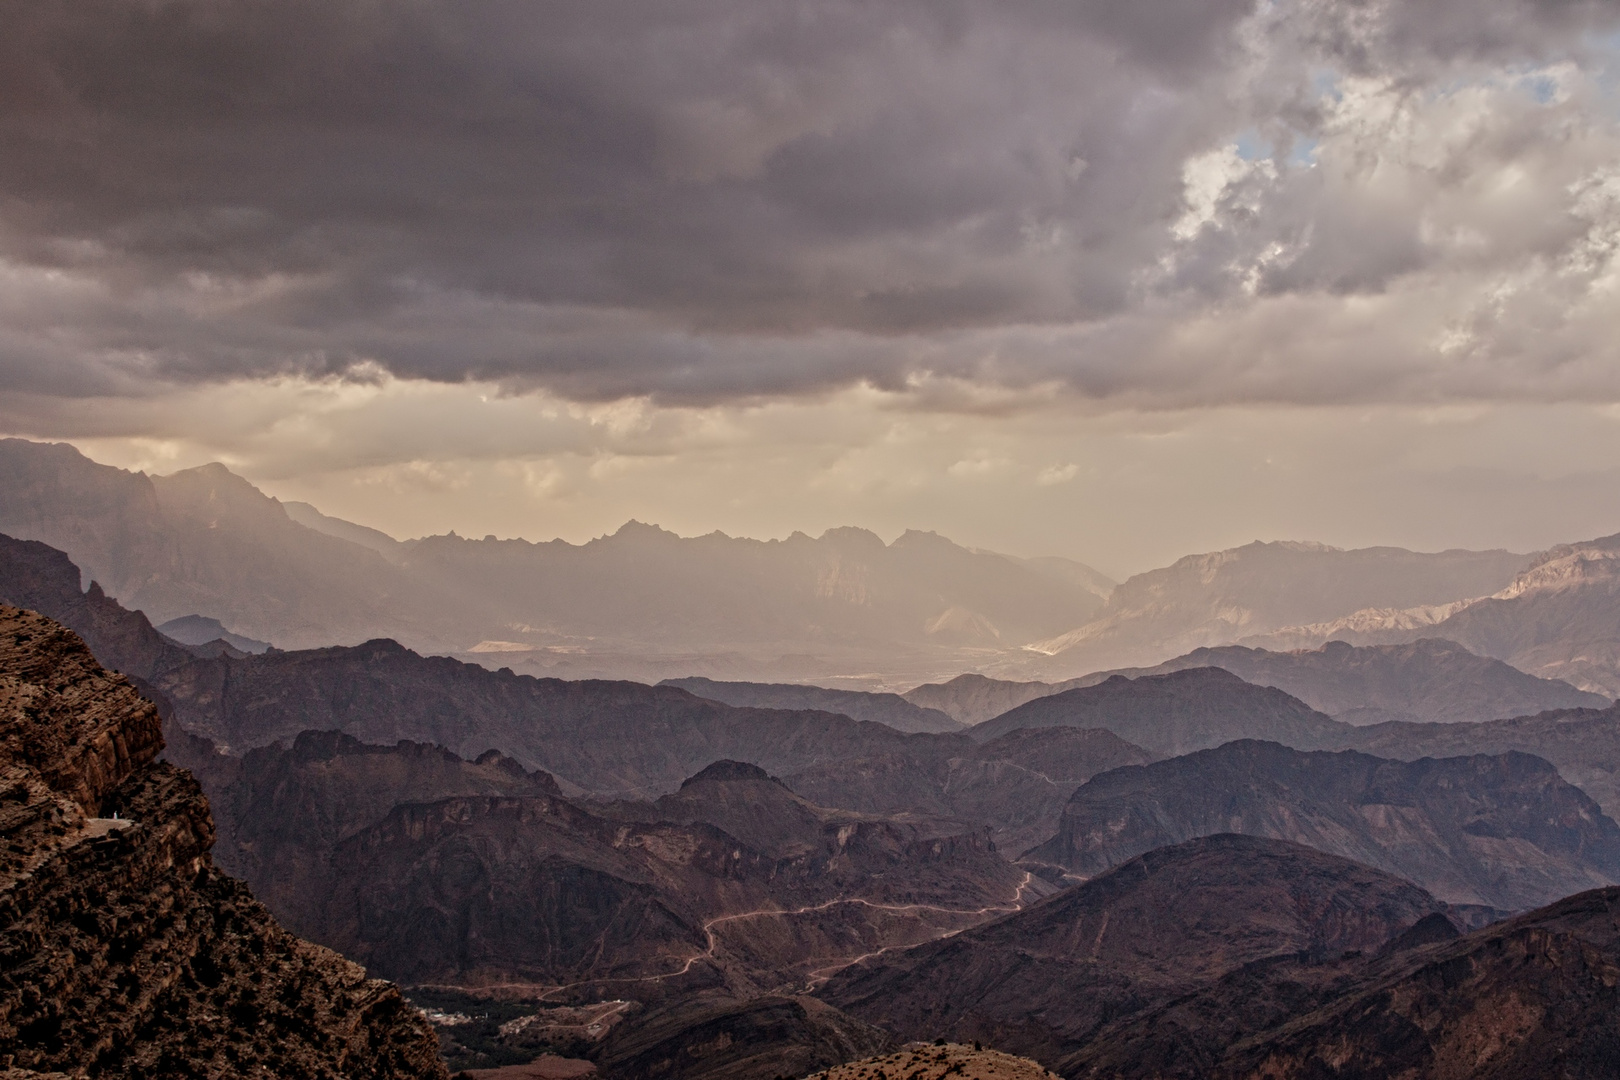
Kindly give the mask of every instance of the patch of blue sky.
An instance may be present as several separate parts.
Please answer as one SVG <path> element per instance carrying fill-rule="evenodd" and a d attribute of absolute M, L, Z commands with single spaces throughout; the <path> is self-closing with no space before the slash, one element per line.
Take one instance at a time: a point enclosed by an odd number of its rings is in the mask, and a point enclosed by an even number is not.
<path fill-rule="evenodd" d="M 1237 154 L 1243 161 L 1254 161 L 1273 157 L 1273 145 L 1257 129 L 1249 128 L 1239 133 L 1234 142 Z"/>

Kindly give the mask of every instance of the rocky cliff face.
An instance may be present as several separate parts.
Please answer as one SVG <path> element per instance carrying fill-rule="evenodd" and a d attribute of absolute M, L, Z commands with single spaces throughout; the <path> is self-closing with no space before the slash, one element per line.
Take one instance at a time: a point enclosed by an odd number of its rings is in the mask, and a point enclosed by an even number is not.
<path fill-rule="evenodd" d="M 29 1070 L 139 1077 L 444 1077 L 431 1030 L 389 984 L 368 979 L 361 968 L 283 931 L 240 883 L 214 869 L 208 853 L 214 830 L 206 801 L 189 775 L 153 760 L 161 745 L 158 716 L 125 679 L 106 673 L 70 631 L 34 613 L 0 606 L 0 832 L 6 841 L 0 864 L 0 1065 Z"/>

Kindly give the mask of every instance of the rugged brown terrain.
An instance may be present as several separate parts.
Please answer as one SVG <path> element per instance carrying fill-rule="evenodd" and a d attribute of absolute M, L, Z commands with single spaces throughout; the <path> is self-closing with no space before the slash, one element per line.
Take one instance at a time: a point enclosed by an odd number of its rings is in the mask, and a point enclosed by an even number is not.
<path fill-rule="evenodd" d="M 1016 729 L 1058 726 L 1105 729 L 1158 756 L 1172 756 L 1210 748 L 1235 739 L 1266 739 L 1309 749 L 1343 739 L 1346 727 L 1276 688 L 1255 686 L 1220 668 L 1195 668 L 1166 674 L 1138 677 L 1112 676 L 1102 683 L 1038 698 L 970 729 L 973 738 L 986 742 Z"/>
<path fill-rule="evenodd" d="M 189 775 L 153 760 L 162 744 L 158 714 L 124 679 L 106 672 L 71 632 L 38 614 L 0 606 L 0 824 L 5 840 L 0 876 L 0 1065 L 29 1070 L 129 1077 L 444 1077 L 431 1030 L 391 985 L 369 979 L 360 967 L 286 933 L 241 884 L 214 868 L 208 854 L 214 831 L 206 801 Z"/>
<path fill-rule="evenodd" d="M 963 725 L 941 710 L 918 706 L 898 694 L 829 689 L 818 686 L 776 683 L 729 682 L 697 677 L 665 680 L 658 685 L 677 686 L 701 697 L 737 706 L 796 710 L 811 709 L 843 714 L 854 719 L 879 722 L 904 732 L 936 732 L 959 731 Z"/>
<path fill-rule="evenodd" d="M 440 748 L 405 742 L 371 747 L 335 733 L 305 733 L 289 748 L 263 748 L 242 759 L 219 796 L 227 859 L 301 932 L 401 981 L 469 985 L 523 983 L 545 991 L 573 983 L 656 998 L 676 989 L 723 983 L 736 989 L 793 987 L 870 950 L 923 940 L 982 920 L 1050 888 L 1006 862 L 982 830 L 921 817 L 864 815 L 814 806 L 752 764 L 717 762 L 656 803 L 581 805 L 562 798 L 551 779 L 492 753 L 469 763 Z"/>
<path fill-rule="evenodd" d="M 1248 965 L 1301 953 L 1326 959 L 1351 951 L 1371 952 L 1444 906 L 1416 885 L 1350 861 L 1282 841 L 1222 834 L 1158 850 L 1020 912 L 940 941 L 870 959 L 835 976 L 819 995 L 853 1015 L 905 1037 L 977 1040 L 1055 1067 L 1109 1025 L 1167 1004 Z"/>
<path fill-rule="evenodd" d="M 1591 1080 L 1613 1076 L 1620 1057 L 1620 993 L 1615 974 L 1620 965 L 1620 888 L 1588 892 L 1456 940 L 1397 955 L 1361 975 L 1353 989 L 1339 993 L 1330 1002 L 1274 1030 L 1252 1034 L 1229 1047 L 1217 1075 L 1270 1080 L 1294 1080 L 1322 1076 L 1399 1076 L 1428 1080 L 1465 1076 L 1479 1080 L 1534 1080 L 1545 1077 Z"/>
<path fill-rule="evenodd" d="M 816 1074 L 805 1080 L 885 1080 L 889 1078 L 914 1077 L 918 1080 L 943 1080 L 950 1076 L 959 1076 L 966 1080 L 1055 1080 L 1054 1074 L 1034 1061 L 980 1046 L 957 1043 L 911 1044 L 893 1053 L 839 1065 Z"/>
<path fill-rule="evenodd" d="M 1029 855 L 1090 877 L 1151 850 L 1209 834 L 1231 832 L 1288 840 L 1355 860 L 1411 880 L 1445 901 L 1514 911 L 1539 906 L 1576 892 L 1620 882 L 1620 827 L 1546 761 L 1520 752 L 1400 762 L 1354 752 L 1302 752 L 1274 743 L 1246 740 L 1140 767 L 1117 769 L 1094 778 L 1078 789 L 1065 808 L 1057 835 Z"/>

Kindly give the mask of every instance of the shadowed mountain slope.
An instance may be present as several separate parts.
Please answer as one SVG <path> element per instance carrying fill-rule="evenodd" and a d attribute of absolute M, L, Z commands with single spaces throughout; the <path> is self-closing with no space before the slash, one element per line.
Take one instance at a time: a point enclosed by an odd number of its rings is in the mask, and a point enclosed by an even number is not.
<path fill-rule="evenodd" d="M 1029 854 L 1089 877 L 1147 851 L 1209 834 L 1231 832 L 1289 840 L 1373 866 L 1415 882 L 1447 902 L 1514 910 L 1538 906 L 1578 891 L 1620 882 L 1620 829 L 1588 796 L 1563 780 L 1549 762 L 1520 753 L 1399 762 L 1353 752 L 1301 752 L 1278 744 L 1244 740 L 1177 758 L 1102 774 L 1081 786 L 1064 809 L 1058 834 Z"/>
<path fill-rule="evenodd" d="M 1062 809 L 1075 788 L 1094 775 L 1119 766 L 1145 763 L 1155 756 L 1104 730 L 1057 727 L 1016 730 L 980 746 L 941 748 L 937 745 L 909 745 L 882 755 L 839 760 L 803 769 L 785 778 L 793 790 L 818 803 L 877 813 L 920 813 L 993 827 L 997 843 L 1014 854 L 1052 835 Z"/>
<path fill-rule="evenodd" d="M 1006 831 L 1006 846 L 1020 849 L 1049 836 L 1072 787 L 1100 770 L 1150 759 L 1145 752 L 1105 733 L 1049 732 L 980 746 L 964 734 L 904 734 L 882 725 L 825 713 L 736 709 L 669 687 L 533 679 L 440 658 L 423 658 L 389 641 L 366 646 L 242 657 L 199 657 L 156 633 L 139 612 L 127 612 L 95 590 L 81 594 L 77 568 L 46 545 L 0 537 L 0 599 L 21 599 L 79 626 L 100 655 L 142 681 L 170 717 L 171 756 L 197 772 L 212 793 L 222 793 L 231 760 L 215 752 L 220 745 L 240 753 L 271 742 L 292 740 L 305 730 L 342 731 L 362 740 L 389 745 L 401 738 L 443 746 L 468 759 L 494 748 L 562 778 L 568 790 L 621 798 L 674 791 L 684 778 L 721 758 L 751 761 L 782 777 L 813 802 L 878 813 L 916 812 Z"/>
<path fill-rule="evenodd" d="M 1588 892 L 1450 942 L 1398 956 L 1366 973 L 1352 991 L 1341 991 L 1328 1003 L 1277 1029 L 1233 1041 L 1216 1076 L 1292 1080 L 1325 1076 L 1399 1076 L 1425 1080 L 1467 1076 L 1475 1080 L 1538 1080 L 1544 1076 L 1588 1080 L 1612 1076 L 1620 1054 L 1620 994 L 1614 972 L 1620 967 L 1620 888 Z"/>
<path fill-rule="evenodd" d="M 445 1077 L 430 1027 L 393 989 L 335 954 L 290 936 L 238 882 L 213 867 L 208 854 L 214 831 L 207 803 L 188 774 L 153 760 L 161 744 L 158 714 L 124 679 L 106 673 L 72 633 L 38 614 L 0 606 L 0 774 L 6 793 L 0 813 L 0 954 L 8 958 L 0 975 L 0 1060 L 23 1069 L 137 1077 L 384 1077 Z"/>
<path fill-rule="evenodd" d="M 1095 686 L 1083 687 L 1036 699 L 970 729 L 971 736 L 985 742 L 1017 729 L 1056 726 L 1102 728 L 1161 757 L 1182 754 L 1242 738 L 1270 739 L 1294 746 L 1315 747 L 1341 737 L 1346 727 L 1277 689 L 1253 685 L 1219 668 L 1199 668 L 1134 679 L 1116 675 Z"/>
<path fill-rule="evenodd" d="M 1284 841 L 1226 835 L 1203 838 L 1146 854 L 1109 873 L 982 927 L 912 949 L 871 958 L 835 976 L 818 995 L 849 1013 L 907 1038 L 977 1039 L 1051 1065 L 1077 1050 L 1107 1024 L 1167 1003 L 1248 964 L 1301 953 L 1335 957 L 1349 950 L 1371 951 L 1444 906 L 1415 885 L 1359 864 Z"/>
<path fill-rule="evenodd" d="M 738 682 L 722 682 L 700 677 L 663 680 L 659 685 L 679 687 L 701 697 L 736 706 L 785 709 L 813 709 L 846 715 L 854 719 L 882 723 L 904 732 L 936 732 L 959 731 L 962 725 L 943 712 L 915 705 L 897 694 L 828 689 L 816 686 Z"/>
<path fill-rule="evenodd" d="M 663 993 L 721 983 L 739 991 L 787 987 L 872 949 L 922 940 L 983 920 L 983 909 L 1005 910 L 1042 888 L 996 853 L 979 830 L 964 834 L 939 823 L 862 815 L 816 807 L 795 795 L 754 765 L 719 761 L 657 802 L 585 807 L 562 798 L 551 779 L 492 753 L 470 763 L 438 747 L 409 743 L 371 747 L 334 732 L 307 732 L 290 747 L 259 748 L 240 760 L 221 794 L 222 852 L 300 932 L 404 980 L 465 984 L 610 982 L 612 991 Z"/>

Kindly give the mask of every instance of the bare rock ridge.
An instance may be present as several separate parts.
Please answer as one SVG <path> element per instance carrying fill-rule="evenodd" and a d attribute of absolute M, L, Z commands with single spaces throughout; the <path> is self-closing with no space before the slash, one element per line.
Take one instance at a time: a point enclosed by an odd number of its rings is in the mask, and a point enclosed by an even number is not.
<path fill-rule="evenodd" d="M 697 677 L 667 679 L 659 684 L 680 687 L 698 696 L 736 706 L 789 709 L 814 709 L 846 715 L 854 719 L 880 722 L 903 732 L 934 732 L 959 731 L 963 725 L 941 710 L 918 706 L 897 694 L 828 689 L 816 686 L 719 681 Z"/>
<path fill-rule="evenodd" d="M 833 977 L 820 996 L 900 1037 L 982 1040 L 1036 1060 L 1069 1080 L 1313 1080 L 1374 1077 L 1598 1080 L 1612 1076 L 1620 1039 L 1620 887 L 1587 891 L 1514 918 L 1460 935 L 1455 911 L 1406 882 L 1342 859 L 1281 841 L 1219 834 L 1150 852 L 1076 888 L 950 939 L 868 960 Z"/>
<path fill-rule="evenodd" d="M 444 1077 L 431 1030 L 389 984 L 368 979 L 360 967 L 286 933 L 242 885 L 214 868 L 208 854 L 214 830 L 206 801 L 189 775 L 153 760 L 162 744 L 158 714 L 124 679 L 106 672 L 70 631 L 36 613 L 0 606 L 0 824 L 6 841 L 0 874 L 0 1064 L 16 1069 L 130 1077 Z"/>
<path fill-rule="evenodd" d="M 805 1080 L 865 1080 L 892 1075 L 920 1080 L 945 1080 L 953 1075 L 968 1080 L 1055 1080 L 1055 1075 L 1032 1060 L 973 1045 L 936 1041 L 936 1044 L 914 1044 L 880 1057 L 846 1062 L 816 1074 Z"/>
<path fill-rule="evenodd" d="M 1273 743 L 1244 740 L 1145 766 L 1110 771 L 1079 787 L 1065 809 L 1058 834 L 1029 853 L 1033 858 L 1065 866 L 1083 876 L 1095 875 L 1150 850 L 1209 834 L 1232 832 L 1288 840 L 1358 861 L 1415 882 L 1443 900 L 1511 911 L 1540 906 L 1576 892 L 1620 882 L 1620 827 L 1543 759 L 1517 753 L 1398 762 L 1354 752 L 1303 752 Z"/>

